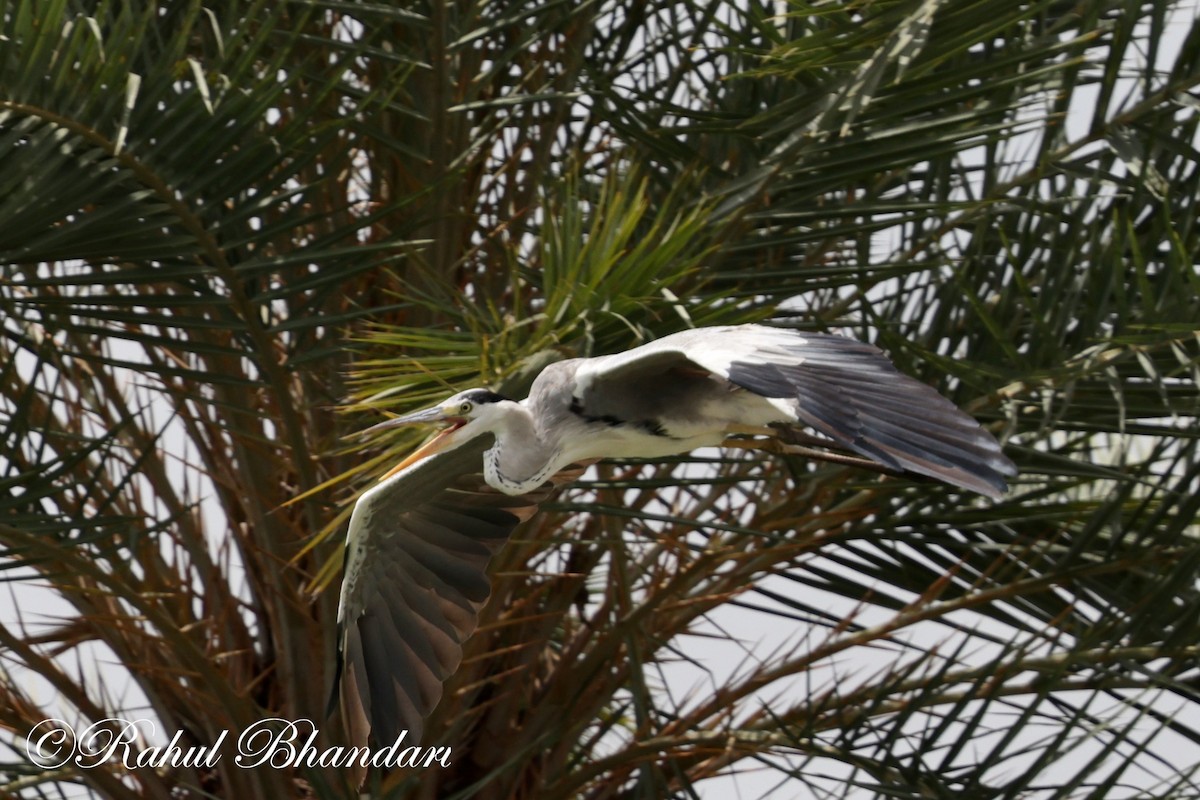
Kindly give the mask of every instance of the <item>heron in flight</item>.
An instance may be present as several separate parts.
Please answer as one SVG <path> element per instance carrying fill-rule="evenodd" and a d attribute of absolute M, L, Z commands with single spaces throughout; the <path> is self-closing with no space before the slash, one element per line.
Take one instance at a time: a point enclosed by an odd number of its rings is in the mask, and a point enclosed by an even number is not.
<path fill-rule="evenodd" d="M 338 620 L 342 711 L 355 745 L 366 745 L 368 734 L 386 746 L 407 730 L 406 744 L 419 741 L 425 720 L 441 699 L 443 682 L 458 668 L 463 647 L 490 592 L 487 563 L 508 537 L 559 486 L 579 476 L 586 464 L 608 457 L 659 458 L 719 444 L 819 454 L 794 445 L 798 440 L 838 446 L 866 458 L 820 456 L 930 477 L 998 499 L 1016 470 L 991 434 L 930 387 L 897 371 L 880 349 L 849 338 L 757 325 L 690 329 L 617 354 L 552 363 L 538 375 L 527 399 L 517 402 L 485 389 L 464 390 L 432 408 L 383 422 L 366 433 L 414 424 L 445 423 L 445 428 L 361 495 L 351 515 Z M 799 425 L 818 434 L 797 439 Z M 729 441 L 731 434 L 758 435 Z"/>

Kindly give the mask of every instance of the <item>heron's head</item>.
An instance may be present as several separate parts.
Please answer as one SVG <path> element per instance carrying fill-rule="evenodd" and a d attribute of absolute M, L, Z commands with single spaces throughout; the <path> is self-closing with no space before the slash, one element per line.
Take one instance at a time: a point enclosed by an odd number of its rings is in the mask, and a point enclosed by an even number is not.
<path fill-rule="evenodd" d="M 452 448 L 492 428 L 492 423 L 498 415 L 501 405 L 514 402 L 487 389 L 477 388 L 457 393 L 435 406 L 377 424 L 363 431 L 364 435 L 387 429 L 410 425 L 448 423 L 436 436 L 387 473 L 385 477 L 437 452 Z"/>

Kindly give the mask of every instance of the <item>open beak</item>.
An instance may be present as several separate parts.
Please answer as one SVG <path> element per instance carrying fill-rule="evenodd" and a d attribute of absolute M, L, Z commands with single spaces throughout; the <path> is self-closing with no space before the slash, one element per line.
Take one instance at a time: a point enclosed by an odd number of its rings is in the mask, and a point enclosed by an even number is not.
<path fill-rule="evenodd" d="M 368 435 L 380 431 L 402 426 L 440 422 L 451 422 L 450 426 L 441 430 L 431 439 L 384 474 L 379 480 L 384 480 L 417 462 L 451 446 L 457 441 L 454 434 L 466 423 L 465 419 L 449 415 L 439 407 L 433 407 L 421 411 L 387 420 L 362 431 L 362 435 Z"/>

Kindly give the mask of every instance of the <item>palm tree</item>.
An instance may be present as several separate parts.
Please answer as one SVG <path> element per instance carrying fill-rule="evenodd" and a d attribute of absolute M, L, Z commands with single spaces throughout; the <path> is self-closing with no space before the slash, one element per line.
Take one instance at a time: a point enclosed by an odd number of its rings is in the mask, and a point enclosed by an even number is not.
<path fill-rule="evenodd" d="M 873 797 L 1195 797 L 1200 791 L 1198 341 L 1197 123 L 1200 35 L 1189 3 L 1122 0 L 803 0 L 405 3 L 10 0 L 0 5 L 0 558 L 10 589 L 0 622 L 0 792 L 17 797 L 356 797 L 346 771 L 333 766 L 239 767 L 235 737 L 266 719 L 313 720 L 319 749 L 346 743 L 339 718 L 327 718 L 341 536 L 353 497 L 415 440 L 385 448 L 346 434 L 470 384 L 520 390 L 549 359 L 609 352 L 689 326 L 780 318 L 873 341 L 1001 435 L 1022 476 L 996 504 L 937 485 L 872 475 L 843 466 L 704 451 L 666 462 L 604 464 L 563 493 L 495 558 L 493 597 L 424 739 L 453 749 L 447 765 L 371 772 L 368 787 L 377 797 L 647 797 Z M 176 735 L 179 748 L 217 746 L 207 759 L 137 766 Z M 49 717 L 69 725 L 77 739 L 55 740 Z M 111 759 L 73 751 L 110 744 Z M 133 742 L 116 720 L 141 720 Z"/>

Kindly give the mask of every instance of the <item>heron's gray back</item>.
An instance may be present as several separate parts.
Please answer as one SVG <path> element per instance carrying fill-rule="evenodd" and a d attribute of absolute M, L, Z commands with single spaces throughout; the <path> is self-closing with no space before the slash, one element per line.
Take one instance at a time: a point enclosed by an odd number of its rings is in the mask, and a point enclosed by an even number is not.
<path fill-rule="evenodd" d="M 603 374 L 581 386 L 577 384 L 576 375 L 584 360 L 578 359 L 556 363 L 547 368 L 533 386 L 530 402 L 541 427 L 558 430 L 570 430 L 584 426 L 606 425 L 632 427 L 651 435 L 686 438 L 699 429 L 720 430 L 728 423 L 739 388 L 722 377 L 701 368 L 679 352 L 656 353 L 611 375 Z"/>

